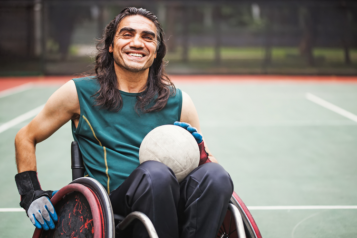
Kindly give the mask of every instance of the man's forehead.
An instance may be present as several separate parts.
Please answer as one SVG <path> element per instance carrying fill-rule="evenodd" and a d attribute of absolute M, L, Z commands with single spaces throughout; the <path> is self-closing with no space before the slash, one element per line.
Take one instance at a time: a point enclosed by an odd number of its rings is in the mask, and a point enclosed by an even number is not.
<path fill-rule="evenodd" d="M 122 19 L 120 23 L 119 22 L 118 31 L 125 27 L 130 28 L 131 28 L 137 31 L 151 31 L 155 33 L 156 31 L 156 27 L 154 23 L 150 20 L 145 17 L 138 15 L 134 15 L 132 16 L 128 16 Z"/>

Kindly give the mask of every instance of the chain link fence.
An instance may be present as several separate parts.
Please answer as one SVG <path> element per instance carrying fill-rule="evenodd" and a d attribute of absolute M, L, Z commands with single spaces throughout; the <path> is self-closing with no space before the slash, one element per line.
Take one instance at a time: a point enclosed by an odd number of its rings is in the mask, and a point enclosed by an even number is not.
<path fill-rule="evenodd" d="M 167 72 L 173 74 L 310 74 L 333 75 L 357 75 L 357 3 L 346 1 L 207 1 L 192 0 L 188 1 L 130 1 L 36 0 L 0 0 L 0 75 L 59 75 L 78 74 L 92 71 L 96 50 L 95 46 L 105 27 L 124 7 L 131 6 L 146 8 L 157 15 L 165 31 L 165 37 L 168 47 L 167 62 Z"/>

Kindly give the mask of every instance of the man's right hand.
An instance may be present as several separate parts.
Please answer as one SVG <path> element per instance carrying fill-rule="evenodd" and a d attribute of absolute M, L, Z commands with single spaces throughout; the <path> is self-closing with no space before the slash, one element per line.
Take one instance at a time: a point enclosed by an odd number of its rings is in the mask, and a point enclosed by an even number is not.
<path fill-rule="evenodd" d="M 36 228 L 41 229 L 43 228 L 45 230 L 52 229 L 56 228 L 54 222 L 57 222 L 58 218 L 54 208 L 47 193 L 51 191 L 44 191 L 38 190 L 34 192 L 38 194 L 33 197 L 38 197 L 39 194 L 41 196 L 40 197 L 34 200 L 30 205 L 27 211 L 27 214 L 33 224 Z"/>
<path fill-rule="evenodd" d="M 57 215 L 53 206 L 49 199 L 57 192 L 47 191 L 43 191 L 41 188 L 37 178 L 37 173 L 34 171 L 27 171 L 17 174 L 15 177 L 15 179 L 21 199 L 20 206 L 24 208 L 28 216 L 35 227 L 40 229 L 42 228 L 45 230 L 52 229 L 56 228 L 54 222 L 58 221 Z"/>

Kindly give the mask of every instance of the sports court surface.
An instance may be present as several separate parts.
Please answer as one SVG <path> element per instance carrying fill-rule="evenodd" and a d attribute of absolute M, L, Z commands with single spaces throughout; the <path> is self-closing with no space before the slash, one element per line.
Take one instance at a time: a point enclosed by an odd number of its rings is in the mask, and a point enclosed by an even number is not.
<path fill-rule="evenodd" d="M 198 111 L 204 136 L 209 148 L 222 165 L 228 170 L 235 184 L 235 190 L 250 209 L 264 238 L 300 238 L 357 237 L 357 78 L 269 76 L 177 76 L 172 77 L 178 88 L 187 92 L 192 98 Z M 14 138 L 18 130 L 29 122 L 54 91 L 71 77 L 53 77 L 45 78 L 32 77 L 19 79 L 0 79 L 0 237 L 32 237 L 34 228 L 24 213 L 19 207 L 19 197 L 14 180 L 16 172 L 14 145 Z M 48 139 L 37 146 L 38 175 L 43 188 L 52 190 L 60 188 L 71 181 L 70 156 L 70 145 L 72 138 L 69 122 Z"/>

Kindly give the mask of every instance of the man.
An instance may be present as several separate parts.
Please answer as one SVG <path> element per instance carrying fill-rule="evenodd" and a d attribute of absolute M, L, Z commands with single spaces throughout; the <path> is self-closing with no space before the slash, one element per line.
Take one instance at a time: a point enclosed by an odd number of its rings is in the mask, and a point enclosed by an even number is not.
<path fill-rule="evenodd" d="M 110 195 L 114 213 L 125 215 L 133 211 L 141 211 L 151 219 L 160 237 L 169 238 L 187 237 L 206 238 L 215 237 L 226 211 L 230 197 L 233 191 L 233 185 L 228 173 L 219 165 L 213 156 L 208 156 L 204 148 L 197 112 L 192 101 L 188 95 L 175 87 L 164 72 L 164 58 L 166 51 L 162 30 L 156 16 L 144 9 L 126 8 L 106 26 L 104 37 L 98 47 L 99 51 L 96 57 L 95 76 L 70 80 L 52 95 L 41 112 L 26 126 L 19 131 L 15 139 L 18 173 L 15 178 L 22 200 L 20 204 L 26 211 L 33 224 L 38 228 L 54 229 L 57 216 L 49 199 L 53 196 L 50 191 L 42 191 L 36 175 L 35 145 L 47 138 L 68 121 L 72 120 L 73 137 L 78 143 L 82 153 L 86 170 L 85 176 L 96 178 L 106 189 Z M 199 144 L 201 155 L 200 166 L 179 183 L 171 170 L 159 162 L 149 161 L 139 165 L 138 154 L 140 144 L 145 135 L 156 126 L 174 123 L 191 132 Z M 135 237 L 149 237 L 143 225 L 138 222 L 127 230 Z"/>

